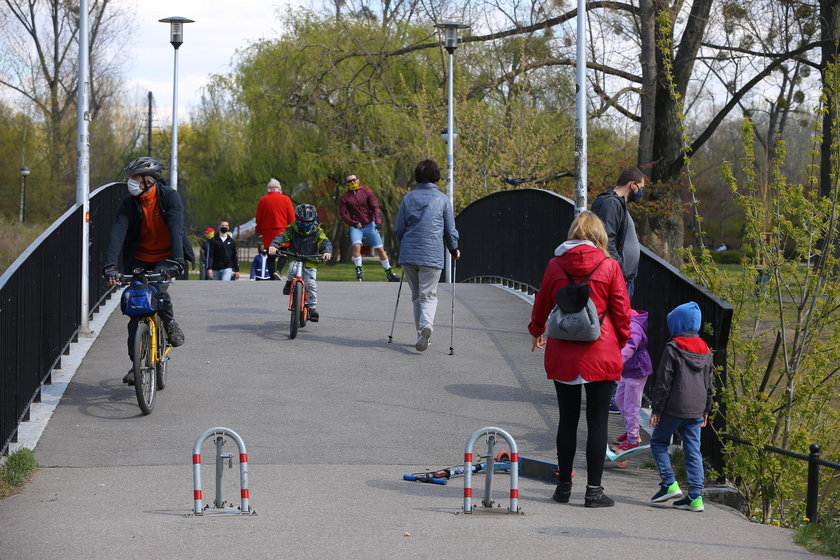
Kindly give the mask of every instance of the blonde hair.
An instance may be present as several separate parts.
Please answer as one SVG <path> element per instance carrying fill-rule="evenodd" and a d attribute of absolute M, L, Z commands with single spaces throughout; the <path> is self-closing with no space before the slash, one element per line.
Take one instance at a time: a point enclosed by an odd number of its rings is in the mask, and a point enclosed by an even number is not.
<path fill-rule="evenodd" d="M 271 178 L 268 183 L 267 186 L 267 191 L 278 190 L 276 191 L 282 192 L 282 190 L 280 182 L 275 178 Z"/>
<path fill-rule="evenodd" d="M 608 238 L 603 222 L 597 215 L 589 211 L 583 211 L 575 218 L 570 227 L 567 236 L 569 240 L 582 240 L 591 241 L 597 247 L 604 252 L 606 256 L 610 256 L 607 248 Z"/>

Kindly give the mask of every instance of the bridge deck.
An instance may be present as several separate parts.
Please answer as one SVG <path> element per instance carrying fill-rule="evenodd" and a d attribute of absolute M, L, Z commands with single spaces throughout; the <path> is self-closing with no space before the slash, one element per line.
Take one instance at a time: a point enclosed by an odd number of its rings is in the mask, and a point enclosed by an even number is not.
<path fill-rule="evenodd" d="M 392 345 L 387 343 L 398 285 L 382 283 L 319 283 L 321 323 L 307 325 L 294 341 L 288 338 L 288 312 L 277 282 L 182 282 L 171 287 L 177 317 L 188 339 L 170 361 L 170 380 L 151 416 L 141 417 L 132 390 L 119 381 L 129 366 L 125 350 L 125 318 L 114 312 L 89 350 L 35 450 L 44 467 L 22 493 L 0 502 L 0 551 L 7 558 L 193 558 L 244 553 L 253 558 L 414 558 L 522 555 L 549 557 L 563 551 L 569 558 L 642 557 L 792 558 L 810 556 L 792 543 L 790 531 L 748 523 L 735 511 L 710 503 L 701 515 L 646 504 L 658 484 L 653 470 L 609 468 L 604 477 L 605 490 L 617 501 L 614 509 L 582 509 L 585 467 L 580 443 L 571 505 L 552 502 L 553 485 L 520 478 L 520 503 L 525 516 L 461 515 L 462 478 L 443 486 L 403 482 L 401 474 L 459 464 L 467 437 L 478 428 L 494 424 L 513 434 L 522 455 L 552 461 L 557 415 L 553 388 L 544 376 L 541 353 L 531 353 L 526 326 L 531 307 L 516 296 L 488 285 L 456 285 L 455 355 L 449 356 L 450 287 L 441 287 L 433 345 L 424 353 L 416 353 L 407 287 L 403 291 Z M 196 438 L 210 426 L 227 426 L 242 435 L 250 455 L 250 501 L 258 516 L 185 518 L 192 508 L 191 449 Z M 204 502 L 214 498 L 214 446 L 208 440 L 202 449 Z M 225 469 L 225 498 L 238 504 L 238 469 Z M 496 476 L 494 499 L 507 507 L 508 476 Z M 483 475 L 474 477 L 476 504 L 483 493 Z M 612 436 L 621 432 L 619 416 L 613 416 Z M 230 440 L 225 451 L 237 452 Z"/>

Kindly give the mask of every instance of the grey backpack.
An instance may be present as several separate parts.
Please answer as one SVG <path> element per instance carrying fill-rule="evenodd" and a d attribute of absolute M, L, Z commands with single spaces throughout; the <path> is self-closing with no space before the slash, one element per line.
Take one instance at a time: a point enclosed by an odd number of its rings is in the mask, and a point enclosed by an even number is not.
<path fill-rule="evenodd" d="M 606 314 L 599 317 L 594 303 L 590 297 L 590 288 L 587 281 L 606 259 L 606 257 L 578 282 L 563 268 L 569 282 L 565 287 L 559 289 L 555 295 L 556 304 L 549 316 L 547 323 L 548 336 L 555 339 L 582 342 L 592 342 L 600 338 L 600 328 Z"/>

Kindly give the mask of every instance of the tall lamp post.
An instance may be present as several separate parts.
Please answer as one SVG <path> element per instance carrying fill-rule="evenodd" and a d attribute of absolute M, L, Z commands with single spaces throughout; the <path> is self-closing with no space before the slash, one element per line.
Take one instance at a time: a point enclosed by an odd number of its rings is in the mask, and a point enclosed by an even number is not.
<path fill-rule="evenodd" d="M 183 42 L 183 24 L 194 22 L 194 20 L 178 16 L 174 16 L 158 20 L 161 22 L 170 24 L 170 42 L 174 48 L 174 66 L 173 89 L 172 132 L 171 160 L 170 165 L 171 170 L 170 179 L 170 186 L 177 191 L 178 166 L 177 157 L 178 107 L 178 50 Z"/>
<path fill-rule="evenodd" d="M 30 170 L 28 167 L 24 166 L 20 168 L 20 173 L 22 181 L 21 188 L 20 211 L 20 223 L 25 223 L 25 210 L 26 188 L 26 177 L 30 174 Z"/>
<path fill-rule="evenodd" d="M 456 136 L 454 122 L 454 53 L 457 48 L 459 30 L 469 28 L 469 25 L 450 21 L 435 24 L 435 27 L 444 31 L 444 47 L 449 54 L 448 97 L 448 105 L 447 132 L 452 130 L 452 134 L 446 133 L 447 149 L 447 192 L 454 212 L 454 141 Z M 445 260 L 445 283 L 453 282 L 451 255 L 447 254 Z"/>

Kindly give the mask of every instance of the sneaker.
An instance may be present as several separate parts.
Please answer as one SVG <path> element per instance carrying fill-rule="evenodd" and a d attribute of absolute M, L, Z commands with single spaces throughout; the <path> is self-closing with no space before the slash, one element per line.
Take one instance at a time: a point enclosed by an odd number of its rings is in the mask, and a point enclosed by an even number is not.
<path fill-rule="evenodd" d="M 283 280 L 283 278 L 280 273 L 281 272 L 276 272 L 272 273 L 272 278 L 275 280 Z M 287 292 L 286 295 L 288 295 Z"/>
<path fill-rule="evenodd" d="M 589 508 L 604 507 L 612 507 L 615 501 L 603 493 L 603 487 L 599 486 L 594 488 L 587 487 L 586 490 L 584 502 L 584 506 Z"/>
<path fill-rule="evenodd" d="M 571 481 L 567 482 L 562 482 L 558 483 L 553 495 L 553 500 L 562 503 L 568 503 L 570 498 L 572 483 Z"/>
<path fill-rule="evenodd" d="M 620 414 L 620 410 L 617 405 L 614 399 L 613 398 L 610 402 L 609 409 L 609 413 L 612 414 Z"/>
<path fill-rule="evenodd" d="M 308 318 L 310 322 L 319 322 L 319 314 L 316 308 L 314 307 L 308 307 Z"/>
<path fill-rule="evenodd" d="M 425 351 L 428 347 L 430 343 L 430 339 L 432 332 L 432 327 L 426 326 L 421 329 L 421 332 L 415 345 L 415 349 L 418 351 Z"/>
<path fill-rule="evenodd" d="M 356 265 L 355 270 L 356 279 L 361 281 L 364 277 L 363 267 L 361 266 L 357 266 Z"/>
<path fill-rule="evenodd" d="M 613 440 L 615 443 L 619 444 L 627 440 L 627 434 L 626 432 L 621 435 L 617 437 Z"/>
<path fill-rule="evenodd" d="M 637 448 L 640 446 L 640 442 L 633 443 L 625 439 L 622 443 L 614 448 L 615 453 L 622 453 L 622 452 Z"/>
<path fill-rule="evenodd" d="M 286 280 L 286 282 L 282 290 L 282 294 L 285 295 L 290 295 L 291 287 L 292 282 L 290 280 Z"/>
<path fill-rule="evenodd" d="M 182 331 L 176 321 L 172 320 L 165 326 L 168 336 L 170 345 L 173 347 L 178 347 L 183 345 L 185 341 L 185 337 Z"/>
<path fill-rule="evenodd" d="M 124 377 L 123 376 L 122 382 L 132 387 L 135 383 L 134 371 L 133 366 Z"/>
<path fill-rule="evenodd" d="M 674 498 L 680 497 L 682 496 L 682 492 L 677 482 L 676 481 L 670 485 L 661 485 L 659 490 L 650 500 L 651 503 L 659 503 L 667 501 Z"/>
<path fill-rule="evenodd" d="M 687 496 L 673 503 L 673 507 L 680 509 L 697 512 L 701 512 L 704 511 L 704 505 L 702 497 L 698 497 L 693 499 L 689 496 Z"/>
<path fill-rule="evenodd" d="M 398 282 L 400 281 L 400 277 L 396 275 L 391 267 L 385 269 L 386 276 L 388 281 L 391 282 Z"/>

